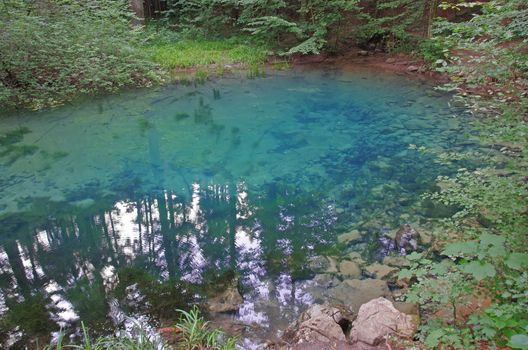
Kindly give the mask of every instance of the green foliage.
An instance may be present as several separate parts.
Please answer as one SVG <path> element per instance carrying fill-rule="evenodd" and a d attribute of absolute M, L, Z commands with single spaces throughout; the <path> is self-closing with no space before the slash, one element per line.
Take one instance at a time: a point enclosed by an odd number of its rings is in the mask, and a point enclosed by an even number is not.
<path fill-rule="evenodd" d="M 146 46 L 142 49 L 148 57 L 165 68 L 180 68 L 203 67 L 215 64 L 217 65 L 236 64 L 248 65 L 264 63 L 268 55 L 268 51 L 265 47 L 246 44 L 234 38 L 229 40 L 218 40 L 214 41 L 196 40 L 185 40 L 166 43 L 157 43 Z"/>
<path fill-rule="evenodd" d="M 225 350 L 234 350 L 236 339 L 231 337 L 226 338 L 224 333 L 219 330 L 211 330 L 209 326 L 209 322 L 205 321 L 201 316 L 198 308 L 195 306 L 188 312 L 182 310 L 178 310 L 181 315 L 176 327 L 181 331 L 182 338 L 179 342 L 179 345 L 184 349 L 191 350 L 202 349 Z"/>
<path fill-rule="evenodd" d="M 8 304 L 9 310 L 5 316 L 0 321 L 0 334 L 6 334 L 16 327 L 20 327 L 26 333 L 38 336 L 44 336 L 53 330 L 53 326 L 49 321 L 48 312 L 46 308 L 46 300 L 40 296 L 36 296 L 27 299 L 24 303 L 16 303 Z"/>
<path fill-rule="evenodd" d="M 131 29 L 127 1 L 95 1 L 54 0 L 45 2 L 20 2 L 16 1 L 4 2 L 0 9 L 0 90 L 0 106 L 15 106 L 20 105 L 35 109 L 47 106 L 54 106 L 72 98 L 81 93 L 93 93 L 103 91 L 113 91 L 125 86 L 148 86 L 161 80 L 161 75 L 154 65 L 146 60 L 135 47 L 138 31 Z"/>
<path fill-rule="evenodd" d="M 422 54 L 438 70 L 449 75 L 452 82 L 444 88 L 460 93 L 456 99 L 466 105 L 473 115 L 480 118 L 473 122 L 479 132 L 482 143 L 489 147 L 486 158 L 478 157 L 481 168 L 475 169 L 462 168 L 453 176 L 438 178 L 440 191 L 424 195 L 426 199 L 457 209 L 455 214 L 439 223 L 449 235 L 437 237 L 437 247 L 441 247 L 440 252 L 429 252 L 428 261 L 415 261 L 410 269 L 402 271 L 401 276 L 416 280 L 407 297 L 425 304 L 425 309 L 442 310 L 449 306 L 454 313 L 450 319 L 431 312 L 421 330 L 422 338 L 428 347 L 477 348 L 483 342 L 493 345 L 525 349 L 528 330 L 528 250 L 526 244 L 528 225 L 526 206 L 528 199 L 528 184 L 525 177 L 528 170 L 527 153 L 528 130 L 526 116 L 528 105 L 522 91 L 522 86 L 527 86 L 526 55 L 527 44 L 526 29 L 526 2 L 495 0 L 482 5 L 481 13 L 466 21 L 454 23 L 443 20 L 436 22 L 433 38 L 422 45 Z M 456 315 L 457 307 L 477 297 L 490 299 L 491 306 L 473 313 L 466 318 Z M 455 6 L 465 6 L 464 1 Z M 427 149 L 420 152 L 431 154 Z M 449 267 L 441 266 L 447 262 Z M 476 159 L 470 156 L 465 159 Z"/>
<path fill-rule="evenodd" d="M 175 26 L 187 37 L 224 37 L 227 33 L 232 34 L 250 33 L 252 38 L 258 42 L 275 46 L 279 52 L 289 55 L 297 54 L 318 53 L 323 49 L 335 45 L 339 37 L 349 35 L 349 28 L 345 29 L 347 16 L 352 16 L 359 8 L 357 0 L 336 0 L 326 1 L 322 0 L 302 1 L 264 0 L 203 0 L 187 1 L 175 0 L 169 2 L 169 9 L 166 13 L 169 22 L 174 22 Z M 330 44 L 331 35 L 336 39 Z"/>
<path fill-rule="evenodd" d="M 81 322 L 83 333 L 83 340 L 81 345 L 71 344 L 64 345 L 64 333 L 59 334 L 56 344 L 51 344 L 45 347 L 44 350 L 58 350 L 67 349 L 90 350 L 159 350 L 170 349 L 164 342 L 159 339 L 154 339 L 148 335 L 146 331 L 138 324 L 134 324 L 133 335 L 121 335 L 102 337 L 97 338 L 95 341 L 91 339 L 89 333 L 84 324 Z"/>
<path fill-rule="evenodd" d="M 419 38 L 427 36 L 428 28 L 434 16 L 436 7 L 436 1 L 414 0 L 387 0 L 375 2 L 375 11 L 365 12 L 362 14 L 366 21 L 363 25 L 358 28 L 355 34 L 357 43 L 361 46 L 372 45 L 379 49 L 391 52 L 404 51 L 409 52 L 415 49 L 419 42 Z"/>

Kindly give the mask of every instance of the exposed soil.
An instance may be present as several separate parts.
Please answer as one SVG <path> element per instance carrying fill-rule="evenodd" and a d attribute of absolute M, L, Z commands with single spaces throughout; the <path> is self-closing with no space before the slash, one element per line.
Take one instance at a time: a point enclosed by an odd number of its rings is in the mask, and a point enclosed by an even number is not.
<path fill-rule="evenodd" d="M 449 82 L 449 76 L 428 70 L 425 61 L 409 55 L 403 54 L 391 54 L 380 52 L 365 51 L 358 48 L 353 48 L 343 54 L 335 56 L 331 56 L 323 54 L 319 55 L 303 56 L 296 57 L 292 60 L 293 65 L 318 64 L 330 64 L 334 66 L 343 67 L 350 71 L 356 68 L 368 68 L 389 73 L 410 76 L 420 77 L 441 84 Z"/>

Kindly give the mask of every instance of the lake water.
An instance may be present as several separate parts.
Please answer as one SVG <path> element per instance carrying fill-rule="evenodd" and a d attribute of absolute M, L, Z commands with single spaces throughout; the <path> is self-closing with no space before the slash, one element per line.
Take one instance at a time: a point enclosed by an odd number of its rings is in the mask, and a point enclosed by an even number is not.
<path fill-rule="evenodd" d="M 0 118 L 0 207 L 0 314 L 4 318 L 0 331 L 3 343 L 22 343 L 63 329 L 76 333 L 81 319 L 97 332 L 121 326 L 124 314 L 146 319 L 155 324 L 171 324 L 177 316 L 175 309 L 207 301 L 207 297 L 235 281 L 245 300 L 239 311 L 225 317 L 241 325 L 253 325 L 263 334 L 275 334 L 315 299 L 306 288 L 314 274 L 310 267 L 310 258 L 322 254 L 339 254 L 336 235 L 355 227 L 368 234 L 357 244 L 345 249 L 357 251 L 368 261 L 379 257 L 376 241 L 380 233 L 408 222 L 423 222 L 436 213 L 419 201 L 420 194 L 433 189 L 435 176 L 454 171 L 409 148 L 409 143 L 435 150 L 461 151 L 471 147 L 460 113 L 449 106 L 449 97 L 434 90 L 428 83 L 370 71 L 347 71 L 336 69 L 305 69 L 271 73 L 265 78 L 246 79 L 227 77 L 202 84 L 178 85 L 89 99 L 49 111 L 19 113 Z"/>

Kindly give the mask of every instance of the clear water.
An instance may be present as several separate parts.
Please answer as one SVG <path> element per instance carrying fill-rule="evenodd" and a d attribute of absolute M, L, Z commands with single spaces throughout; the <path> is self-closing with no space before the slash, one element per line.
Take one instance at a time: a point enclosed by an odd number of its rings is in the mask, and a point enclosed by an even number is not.
<path fill-rule="evenodd" d="M 253 324 L 264 333 L 272 334 L 298 314 L 314 298 L 302 288 L 314 276 L 308 265 L 309 258 L 335 248 L 337 234 L 355 226 L 368 231 L 370 236 L 404 223 L 424 220 L 432 213 L 418 202 L 420 194 L 431 189 L 436 175 L 452 171 L 407 148 L 412 143 L 432 149 L 461 150 L 470 147 L 460 118 L 448 104 L 449 98 L 433 90 L 429 83 L 368 71 L 308 69 L 273 74 L 259 79 L 224 78 L 201 85 L 171 86 L 91 99 L 53 110 L 0 118 L 0 135 L 24 127 L 20 142 L 0 145 L 0 309 L 5 318 L 13 312 L 23 315 L 30 309 L 34 319 L 50 319 L 43 324 L 1 329 L 6 341 L 77 327 L 82 319 L 95 329 L 107 329 L 117 323 L 116 310 L 170 325 L 176 309 L 188 302 L 202 302 L 235 274 L 245 301 L 239 312 L 225 317 L 244 325 Z M 367 259 L 375 257 L 375 239 L 368 238 L 354 247 Z"/>

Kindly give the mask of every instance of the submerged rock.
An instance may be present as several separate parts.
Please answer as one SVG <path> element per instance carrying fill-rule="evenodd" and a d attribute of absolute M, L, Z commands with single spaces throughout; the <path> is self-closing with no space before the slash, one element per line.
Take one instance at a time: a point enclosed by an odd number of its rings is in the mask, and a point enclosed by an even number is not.
<path fill-rule="evenodd" d="M 398 269 L 390 266 L 377 263 L 375 263 L 366 267 L 365 269 L 372 277 L 385 280 L 385 279 L 389 279 L 394 276 L 397 273 Z"/>
<path fill-rule="evenodd" d="M 335 287 L 331 288 L 328 292 L 329 297 L 335 302 L 346 305 L 347 307 L 352 313 L 357 314 L 361 305 L 373 299 L 380 297 L 384 297 L 392 300 L 391 293 L 385 281 L 377 279 L 366 279 L 362 280 L 356 279 L 347 279 Z"/>
<path fill-rule="evenodd" d="M 339 322 L 343 319 L 339 310 L 328 305 L 316 305 L 311 306 L 309 309 L 302 313 L 298 319 L 284 332 L 283 339 L 289 344 L 301 344 L 319 342 L 327 343 L 336 341 L 341 342 L 347 341 Z"/>
<path fill-rule="evenodd" d="M 316 272 L 332 273 L 336 273 L 338 272 L 337 265 L 337 260 L 333 257 L 317 256 L 310 259 L 309 266 L 310 269 Z"/>
<path fill-rule="evenodd" d="M 403 224 L 400 228 L 396 233 L 395 242 L 400 254 L 406 254 L 410 252 L 414 251 L 418 248 L 418 244 L 419 236 L 418 232 L 408 224 Z"/>
<path fill-rule="evenodd" d="M 343 257 L 345 258 L 343 259 L 347 259 L 355 262 L 359 265 L 361 266 L 366 264 L 361 255 L 359 252 L 351 252 Z"/>
<path fill-rule="evenodd" d="M 358 278 L 362 275 L 362 271 L 358 263 L 351 261 L 346 260 L 339 263 L 339 270 L 340 274 L 346 277 L 353 278 Z"/>
<path fill-rule="evenodd" d="M 371 346 L 375 346 L 384 343 L 387 335 L 395 335 L 400 337 L 409 338 L 413 336 L 417 329 L 418 325 L 413 317 L 397 310 L 392 303 L 393 302 L 381 297 L 368 302 L 361 306 L 357 317 L 352 326 L 351 337 L 351 341 L 355 344 L 366 344 Z"/>
<path fill-rule="evenodd" d="M 361 240 L 362 236 L 360 232 L 357 230 L 353 230 L 346 233 L 344 233 L 338 236 L 338 242 L 341 243 L 348 244 L 348 243 L 356 241 Z"/>
<path fill-rule="evenodd" d="M 406 258 L 402 256 L 385 256 L 383 260 L 383 264 L 386 265 L 399 268 L 405 267 L 410 265 L 409 261 Z"/>
<path fill-rule="evenodd" d="M 234 312 L 238 311 L 240 305 L 244 302 L 242 297 L 238 291 L 236 285 L 232 285 L 220 294 L 208 300 L 207 305 L 207 309 L 211 312 L 215 313 Z"/>

